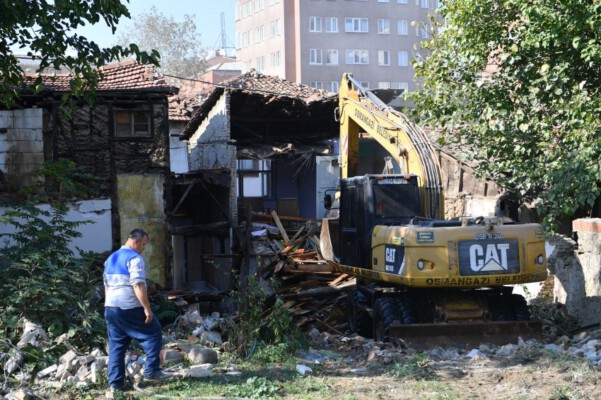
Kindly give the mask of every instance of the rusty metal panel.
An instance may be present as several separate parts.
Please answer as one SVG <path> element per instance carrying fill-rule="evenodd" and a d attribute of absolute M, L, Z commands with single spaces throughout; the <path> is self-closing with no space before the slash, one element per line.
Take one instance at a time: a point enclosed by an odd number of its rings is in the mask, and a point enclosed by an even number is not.
<path fill-rule="evenodd" d="M 119 214 L 121 239 L 123 243 L 129 232 L 136 227 L 146 230 L 149 234 L 149 242 L 142 255 L 147 265 L 147 278 L 157 282 L 164 287 L 166 274 L 165 268 L 166 262 L 166 251 L 169 247 L 166 229 L 165 200 L 164 196 L 165 186 L 165 177 L 161 174 L 151 174 L 141 175 L 119 174 L 117 178 L 117 197 Z"/>

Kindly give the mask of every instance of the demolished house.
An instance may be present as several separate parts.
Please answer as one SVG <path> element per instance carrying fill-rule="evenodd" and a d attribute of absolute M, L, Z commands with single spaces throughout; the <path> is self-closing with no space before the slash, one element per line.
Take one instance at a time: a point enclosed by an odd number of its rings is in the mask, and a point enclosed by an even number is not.
<path fill-rule="evenodd" d="M 324 191 L 335 189 L 338 178 L 337 157 L 333 156 L 334 141 L 338 136 L 338 126 L 333 116 L 337 101 L 337 95 L 278 78 L 251 72 L 228 81 L 214 89 L 183 131 L 181 137 L 188 145 L 190 171 L 185 174 L 176 174 L 173 179 L 173 199 L 174 287 L 180 287 L 187 283 L 193 288 L 203 288 L 207 284 L 222 290 L 229 289 L 231 269 L 237 270 L 247 261 L 248 251 L 240 247 L 244 233 L 238 229 L 239 224 L 249 221 L 274 225 L 271 212 L 276 211 L 281 223 L 303 223 L 321 216 L 325 210 L 322 206 Z"/>
<path fill-rule="evenodd" d="M 108 251 L 121 245 L 130 230 L 135 227 L 142 227 L 148 231 L 152 239 L 146 250 L 146 258 L 150 261 L 149 278 L 163 285 L 170 283 L 171 241 L 167 224 L 170 205 L 170 171 L 169 154 L 168 95 L 177 93 L 177 89 L 168 85 L 156 71 L 154 66 L 142 65 L 129 61 L 101 67 L 103 76 L 98 85 L 96 103 L 92 109 L 86 101 L 78 101 L 71 118 L 68 107 L 62 104 L 61 97 L 70 91 L 70 76 L 65 74 L 43 76 L 43 89 L 37 93 L 23 91 L 15 107 L 0 109 L 0 141 L 2 148 L 0 167 L 4 184 L 2 188 L 3 195 L 9 196 L 24 186 L 35 183 L 31 173 L 40 168 L 44 163 L 64 159 L 75 162 L 79 171 L 92 177 L 82 181 L 87 191 L 84 198 L 72 204 L 68 218 L 72 220 L 87 220 L 93 223 L 81 227 L 82 236 L 73 244 L 83 249 L 99 252 Z"/>

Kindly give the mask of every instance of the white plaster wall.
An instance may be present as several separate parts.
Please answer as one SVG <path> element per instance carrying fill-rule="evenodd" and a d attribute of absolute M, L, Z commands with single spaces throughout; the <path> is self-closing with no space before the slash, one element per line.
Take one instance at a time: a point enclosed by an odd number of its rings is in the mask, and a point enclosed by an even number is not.
<path fill-rule="evenodd" d="M 211 169 L 225 168 L 230 169 L 232 161 L 230 155 L 232 146 L 228 144 L 230 137 L 230 129 L 228 109 L 227 92 L 224 92 L 213 108 L 194 134 L 190 138 L 188 142 L 190 170 Z"/>
<path fill-rule="evenodd" d="M 33 183 L 28 175 L 42 166 L 44 161 L 43 146 L 43 109 L 33 108 L 32 109 L 12 110 L 4 110 L 0 111 L 0 168 L 5 174 L 8 181 L 18 185 Z"/>
<path fill-rule="evenodd" d="M 77 247 L 84 251 L 104 252 L 112 250 L 111 199 L 98 199 L 92 200 L 82 201 L 70 204 L 68 213 L 65 219 L 68 221 L 91 221 L 91 223 L 82 225 L 77 229 L 82 235 L 74 240 L 71 244 L 70 249 L 77 253 Z M 10 225 L 0 224 L 0 234 L 15 233 L 14 225 Z M 50 205 L 43 204 L 39 206 L 41 210 L 50 211 Z M 0 240 L 0 247 L 4 247 L 5 241 L 4 235 Z M 8 210 L 5 208 L 0 208 L 0 214 L 2 215 Z"/>
<path fill-rule="evenodd" d="M 187 143 L 179 140 L 179 135 L 183 129 L 174 130 L 173 128 L 170 128 L 170 168 L 171 172 L 178 173 L 185 173 L 189 172 L 188 149 Z"/>

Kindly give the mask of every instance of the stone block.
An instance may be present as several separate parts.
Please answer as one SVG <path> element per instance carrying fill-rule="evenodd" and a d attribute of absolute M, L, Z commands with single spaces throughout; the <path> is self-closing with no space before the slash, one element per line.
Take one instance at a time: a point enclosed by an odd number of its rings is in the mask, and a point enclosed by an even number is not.
<path fill-rule="evenodd" d="M 48 376 L 54 372 L 57 371 L 58 367 L 57 363 L 53 365 L 48 367 L 38 372 L 36 376 L 38 379 L 42 379 Z"/>
<path fill-rule="evenodd" d="M 190 363 L 195 364 L 203 364 L 207 363 L 212 364 L 216 364 L 218 361 L 218 357 L 217 352 L 212 349 L 200 346 L 194 346 L 188 351 L 187 356 Z"/>
<path fill-rule="evenodd" d="M 177 350 L 173 349 L 165 349 L 161 351 L 160 356 L 161 363 L 165 364 L 166 363 L 177 363 L 183 361 L 184 357 L 184 355 Z"/>

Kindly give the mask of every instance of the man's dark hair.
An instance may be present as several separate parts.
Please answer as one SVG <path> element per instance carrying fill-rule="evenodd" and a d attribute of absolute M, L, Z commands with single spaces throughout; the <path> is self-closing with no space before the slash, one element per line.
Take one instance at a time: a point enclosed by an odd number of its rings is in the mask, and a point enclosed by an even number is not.
<path fill-rule="evenodd" d="M 148 233 L 145 230 L 137 228 L 135 229 L 134 229 L 129 233 L 128 238 L 136 240 L 141 240 L 144 236 L 148 237 Z"/>

